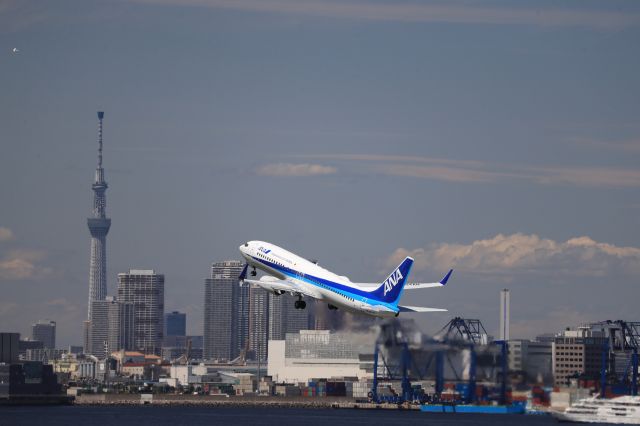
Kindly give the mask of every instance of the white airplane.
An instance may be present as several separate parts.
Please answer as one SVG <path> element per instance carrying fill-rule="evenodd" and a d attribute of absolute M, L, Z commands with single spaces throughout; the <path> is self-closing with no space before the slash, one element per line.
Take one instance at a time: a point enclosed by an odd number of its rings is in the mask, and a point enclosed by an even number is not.
<path fill-rule="evenodd" d="M 311 298 L 327 302 L 329 309 L 335 310 L 339 308 L 349 312 L 383 318 L 397 316 L 402 312 L 441 312 L 447 309 L 397 305 L 405 289 L 417 289 L 444 286 L 454 270 L 450 270 L 440 282 L 432 283 L 406 283 L 414 259 L 408 257 L 381 283 L 352 283 L 346 276 L 339 276 L 321 267 L 315 262 L 310 261 L 272 244 L 260 241 L 250 241 L 240 246 L 239 250 L 247 262 L 239 278 L 245 282 L 257 285 L 277 295 L 288 293 L 299 298 L 295 303 L 295 309 L 305 309 L 306 303 L 302 297 Z M 252 268 L 251 275 L 256 277 L 256 267 L 267 274 L 258 280 L 246 279 L 248 267 Z"/>

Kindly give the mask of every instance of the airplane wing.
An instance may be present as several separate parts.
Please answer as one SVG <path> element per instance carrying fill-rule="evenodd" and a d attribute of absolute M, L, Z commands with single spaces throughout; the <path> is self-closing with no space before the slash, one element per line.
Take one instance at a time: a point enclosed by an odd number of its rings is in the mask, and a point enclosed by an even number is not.
<path fill-rule="evenodd" d="M 271 280 L 260 280 L 244 279 L 244 282 L 247 283 L 256 285 L 268 291 L 275 293 L 282 293 L 294 291 L 294 287 L 286 281 L 277 279 Z"/>
<path fill-rule="evenodd" d="M 264 289 L 275 294 L 279 294 L 290 293 L 294 295 L 300 295 L 312 298 L 318 298 L 318 296 L 301 286 L 297 286 L 286 280 L 282 280 L 269 276 L 265 276 L 260 280 L 243 279 L 245 283 L 255 284 Z"/>
<path fill-rule="evenodd" d="M 448 309 L 434 308 L 425 307 L 407 306 L 398 306 L 400 312 L 446 312 L 447 310 Z"/>
<path fill-rule="evenodd" d="M 453 271 L 453 269 L 451 269 L 440 282 L 432 283 L 407 283 L 404 288 L 408 290 L 409 289 L 420 289 L 425 288 L 442 287 L 446 285 Z"/>

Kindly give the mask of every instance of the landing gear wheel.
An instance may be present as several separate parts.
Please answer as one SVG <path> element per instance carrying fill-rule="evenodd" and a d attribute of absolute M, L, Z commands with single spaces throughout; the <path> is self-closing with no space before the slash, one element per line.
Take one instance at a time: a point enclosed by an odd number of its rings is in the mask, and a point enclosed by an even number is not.
<path fill-rule="evenodd" d="M 328 304 L 328 309 L 331 310 L 336 310 L 339 308 L 333 305 L 329 304 Z"/>
<path fill-rule="evenodd" d="M 299 301 L 300 309 L 305 309 L 306 307 L 306 302 L 304 301 Z"/>
<path fill-rule="evenodd" d="M 251 272 L 251 276 L 255 277 L 257 274 L 255 267 L 254 266 Z"/>

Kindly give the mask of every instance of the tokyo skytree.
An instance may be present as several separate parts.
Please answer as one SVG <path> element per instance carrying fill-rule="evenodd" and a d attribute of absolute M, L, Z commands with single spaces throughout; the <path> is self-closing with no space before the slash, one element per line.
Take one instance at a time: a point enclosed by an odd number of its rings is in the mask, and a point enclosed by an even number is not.
<path fill-rule="evenodd" d="M 103 145 L 102 134 L 104 111 L 97 112 L 99 121 L 98 134 L 98 164 L 95 173 L 95 180 L 92 186 L 94 193 L 93 212 L 92 217 L 88 218 L 87 222 L 91 237 L 90 269 L 89 278 L 89 290 L 88 319 L 92 320 L 92 302 L 98 300 L 105 300 L 107 290 L 106 271 L 106 236 L 110 228 L 111 220 L 106 217 L 106 197 L 105 193 L 108 186 L 104 179 L 104 170 L 102 166 L 102 149 Z"/>

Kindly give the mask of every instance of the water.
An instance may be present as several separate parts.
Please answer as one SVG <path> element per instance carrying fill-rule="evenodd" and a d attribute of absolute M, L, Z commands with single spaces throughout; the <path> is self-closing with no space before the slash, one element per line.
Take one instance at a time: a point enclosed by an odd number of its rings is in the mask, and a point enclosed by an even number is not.
<path fill-rule="evenodd" d="M 40 425 L 53 426 L 102 426 L 106 425 L 129 426 L 177 426 L 220 425 L 243 426 L 257 425 L 300 426 L 417 425 L 439 426 L 444 425 L 490 425 L 494 426 L 505 425 L 531 426 L 542 425 L 560 425 L 550 416 L 451 414 L 434 414 L 415 411 L 337 409 L 259 408 L 215 407 L 147 406 L 60 406 L 58 407 L 0 407 L 0 426 Z"/>

